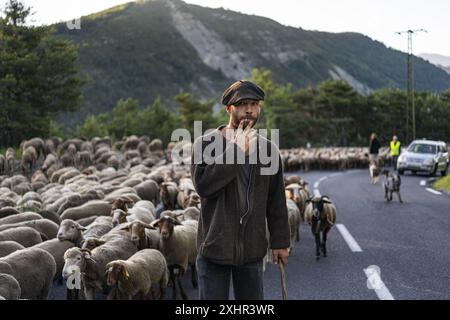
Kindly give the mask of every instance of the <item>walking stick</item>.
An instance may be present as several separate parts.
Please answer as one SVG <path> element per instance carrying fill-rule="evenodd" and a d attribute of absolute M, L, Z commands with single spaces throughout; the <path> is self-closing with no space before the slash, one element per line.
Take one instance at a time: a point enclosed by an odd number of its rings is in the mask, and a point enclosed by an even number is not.
<path fill-rule="evenodd" d="M 282 296 L 283 300 L 288 300 L 287 289 L 286 284 L 285 267 L 283 262 L 282 259 L 278 258 L 278 265 L 280 273 L 280 279 L 282 292 Z"/>

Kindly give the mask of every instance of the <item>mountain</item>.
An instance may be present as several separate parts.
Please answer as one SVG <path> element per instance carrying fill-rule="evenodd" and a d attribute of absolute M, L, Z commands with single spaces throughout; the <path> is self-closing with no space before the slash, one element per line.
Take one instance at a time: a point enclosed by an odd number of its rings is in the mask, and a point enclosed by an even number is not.
<path fill-rule="evenodd" d="M 282 25 L 270 19 L 253 15 L 247 15 L 224 9 L 213 9 L 185 3 L 179 0 L 150 0 L 129 3 L 81 18 L 81 30 L 71 30 L 63 23 L 55 25 L 57 36 L 72 40 L 79 45 L 80 51 L 79 63 L 83 73 L 89 82 L 85 88 L 85 103 L 81 112 L 65 117 L 69 124 L 79 122 L 89 113 L 97 113 L 111 110 L 118 99 L 132 97 L 140 100 L 143 105 L 151 104 L 158 95 L 173 106 L 173 96 L 184 91 L 192 92 L 198 97 L 208 99 L 213 98 L 218 100 L 225 87 L 237 79 L 249 78 L 252 68 L 265 67 L 272 70 L 275 80 L 285 83 L 290 82 L 296 88 L 318 83 L 327 79 L 344 79 L 361 93 L 366 94 L 375 89 L 389 87 L 406 88 L 406 57 L 404 53 L 388 48 L 384 44 L 357 33 L 332 33 L 312 31 Z M 416 85 L 417 90 L 441 91 L 450 88 L 450 77 L 442 70 L 420 58 L 414 57 Z"/>
<path fill-rule="evenodd" d="M 433 64 L 444 70 L 449 74 L 450 74 L 450 57 L 442 55 L 436 54 L 429 54 L 423 53 L 425 54 L 420 54 L 419 56 Z"/>

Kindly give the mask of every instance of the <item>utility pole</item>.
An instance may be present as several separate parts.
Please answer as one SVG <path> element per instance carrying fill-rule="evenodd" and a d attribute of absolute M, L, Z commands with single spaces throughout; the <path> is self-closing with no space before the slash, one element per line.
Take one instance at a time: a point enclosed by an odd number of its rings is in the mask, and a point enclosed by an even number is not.
<path fill-rule="evenodd" d="M 416 139 L 416 127 L 415 96 L 415 84 L 414 77 L 413 58 L 412 35 L 421 32 L 428 32 L 422 28 L 417 30 L 408 30 L 395 33 L 401 35 L 406 33 L 408 36 L 407 66 L 407 94 L 406 117 L 406 142 L 410 137 L 410 121 L 412 124 L 412 140 Z M 409 116 L 411 111 L 411 117 Z"/>

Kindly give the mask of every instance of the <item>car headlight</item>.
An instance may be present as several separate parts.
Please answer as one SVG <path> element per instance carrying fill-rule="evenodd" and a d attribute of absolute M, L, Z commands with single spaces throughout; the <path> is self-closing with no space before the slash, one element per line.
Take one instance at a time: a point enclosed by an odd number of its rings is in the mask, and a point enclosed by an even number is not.
<path fill-rule="evenodd" d="M 425 165 L 430 165 L 434 164 L 434 159 L 430 158 L 429 159 L 425 159 L 424 164 Z"/>
<path fill-rule="evenodd" d="M 400 155 L 398 159 L 399 162 L 404 162 L 405 160 L 405 156 L 404 155 Z"/>

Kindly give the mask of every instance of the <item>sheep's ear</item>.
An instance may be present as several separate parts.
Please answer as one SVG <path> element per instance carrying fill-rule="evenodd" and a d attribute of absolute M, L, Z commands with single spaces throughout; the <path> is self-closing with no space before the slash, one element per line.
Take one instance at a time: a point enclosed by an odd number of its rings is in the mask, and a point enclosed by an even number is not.
<path fill-rule="evenodd" d="M 78 230 L 85 231 L 87 230 L 87 228 L 79 224 L 77 224 L 76 227 Z"/>
<path fill-rule="evenodd" d="M 143 227 L 147 229 L 156 230 L 157 228 L 149 224 L 143 223 L 142 222 Z"/>
<path fill-rule="evenodd" d="M 159 222 L 160 224 L 160 219 L 155 219 L 157 220 L 152 221 L 149 225 L 152 227 L 156 228 L 157 227 L 159 228 L 160 227 Z"/>
<path fill-rule="evenodd" d="M 323 203 L 332 204 L 332 202 L 328 200 L 323 199 L 323 201 L 322 199 Z"/>
<path fill-rule="evenodd" d="M 129 223 L 124 223 L 126 224 L 119 225 L 118 230 L 123 230 L 130 231 L 131 224 Z"/>
<path fill-rule="evenodd" d="M 176 225 L 181 225 L 183 224 L 176 219 L 172 217 L 169 217 L 173 224 Z"/>
<path fill-rule="evenodd" d="M 98 246 L 102 245 L 106 243 L 107 242 L 102 240 L 96 239 L 95 240 L 95 244 Z"/>
<path fill-rule="evenodd" d="M 130 277 L 128 270 L 125 264 L 123 264 L 121 265 L 122 269 L 122 273 L 125 280 L 128 280 Z"/>

